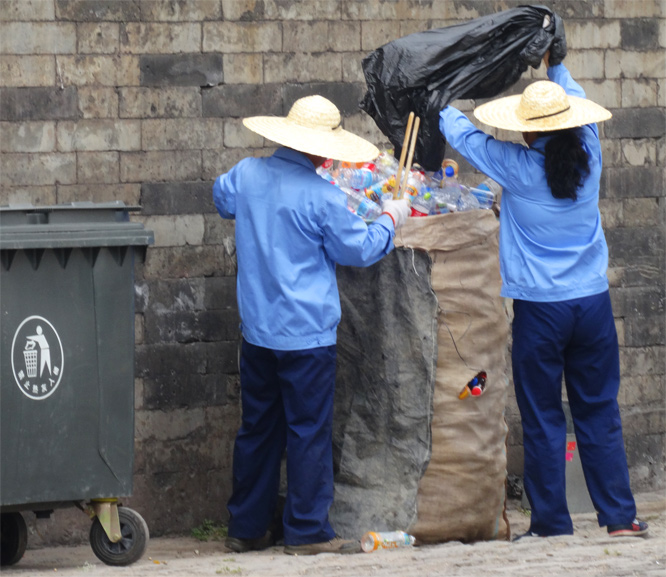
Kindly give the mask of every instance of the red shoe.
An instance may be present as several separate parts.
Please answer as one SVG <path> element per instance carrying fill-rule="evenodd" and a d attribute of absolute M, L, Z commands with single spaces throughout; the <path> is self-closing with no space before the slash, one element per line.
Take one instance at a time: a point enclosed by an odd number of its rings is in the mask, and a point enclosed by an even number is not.
<path fill-rule="evenodd" d="M 632 523 L 624 524 L 608 525 L 607 530 L 610 537 L 633 536 L 640 536 L 645 535 L 648 531 L 648 524 L 644 522 L 634 519 Z"/>

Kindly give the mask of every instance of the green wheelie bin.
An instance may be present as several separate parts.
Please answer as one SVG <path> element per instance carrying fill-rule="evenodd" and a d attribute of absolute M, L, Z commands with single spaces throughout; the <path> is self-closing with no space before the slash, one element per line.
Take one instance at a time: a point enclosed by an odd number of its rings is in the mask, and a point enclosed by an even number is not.
<path fill-rule="evenodd" d="M 47 517 L 59 508 L 76 506 L 91 516 L 90 545 L 98 558 L 109 565 L 127 565 L 141 558 L 149 537 L 147 525 L 137 512 L 121 506 L 119 499 L 132 494 L 134 439 L 134 257 L 144 257 L 147 246 L 154 242 L 153 233 L 129 218 L 131 211 L 140 209 L 120 202 L 97 203 L 85 202 L 48 206 L 16 205 L 0 207 L 0 463 L 1 565 L 12 565 L 20 560 L 27 546 L 27 528 L 22 512 L 33 511 L 38 517 Z"/>

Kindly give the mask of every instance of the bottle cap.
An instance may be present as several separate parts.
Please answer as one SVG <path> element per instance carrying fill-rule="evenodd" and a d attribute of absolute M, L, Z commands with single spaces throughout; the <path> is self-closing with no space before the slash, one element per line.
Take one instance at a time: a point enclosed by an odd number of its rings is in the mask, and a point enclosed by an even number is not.
<path fill-rule="evenodd" d="M 452 177 L 455 175 L 455 171 L 453 167 L 451 166 L 447 166 L 445 170 L 445 173 L 447 177 Z"/>
<path fill-rule="evenodd" d="M 453 167 L 454 171 L 454 174 L 457 175 L 459 170 L 459 168 L 458 164 L 455 160 L 451 159 L 444 159 L 442 163 L 442 168 L 445 169 L 449 166 Z"/>

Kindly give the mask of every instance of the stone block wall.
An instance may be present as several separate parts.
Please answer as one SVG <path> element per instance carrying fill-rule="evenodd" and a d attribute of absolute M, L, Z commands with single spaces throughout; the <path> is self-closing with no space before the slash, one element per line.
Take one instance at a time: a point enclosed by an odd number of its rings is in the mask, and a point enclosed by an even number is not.
<path fill-rule="evenodd" d="M 259 114 L 286 114 L 294 99 L 317 92 L 333 100 L 344 114 L 344 126 L 383 147 L 389 144 L 370 118 L 357 108 L 366 87 L 360 62 L 370 51 L 395 38 L 426 29 L 446 26 L 525 3 L 511 0 L 0 0 L 0 205 L 27 202 L 37 205 L 116 200 L 142 207 L 135 217 L 155 232 L 155 244 L 136 268 L 136 435 L 134 495 L 125 501 L 144 515 L 153 534 L 186 531 L 207 519 L 225 520 L 234 434 L 239 423 L 238 335 L 233 224 L 217 217 L 211 198 L 212 180 L 245 156 L 270 154 L 273 145 L 242 127 L 242 117 Z M 620 399 L 632 481 L 636 490 L 664 487 L 666 388 L 665 297 L 666 4 L 659 0 L 542 0 L 564 18 L 569 48 L 566 64 L 592 98 L 613 111 L 614 119 L 602 127 L 605 158 L 601 210 L 610 250 L 611 291 L 620 339 L 623 383 Z M 513 399 L 508 408 L 510 474 L 521 475 L 522 443 L 518 413 Z M 46 540 L 85 538 L 88 525 L 56 517 L 39 530 Z M 480 177 L 461 162 L 462 180 Z M 541 70 L 526 72 L 526 80 L 544 77 Z M 475 103 L 459 101 L 458 105 L 470 113 Z"/>

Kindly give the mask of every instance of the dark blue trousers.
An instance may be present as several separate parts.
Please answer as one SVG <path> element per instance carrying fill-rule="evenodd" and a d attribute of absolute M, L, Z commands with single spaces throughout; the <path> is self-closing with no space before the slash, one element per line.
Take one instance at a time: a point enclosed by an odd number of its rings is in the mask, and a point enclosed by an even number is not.
<path fill-rule="evenodd" d="M 328 541 L 336 536 L 327 517 L 333 498 L 332 423 L 336 360 L 336 346 L 294 351 L 282 351 L 262 348 L 243 341 L 240 367 L 241 381 L 242 423 L 235 442 L 233 462 L 233 492 L 227 506 L 230 516 L 229 535 L 238 538 L 259 538 L 265 534 L 273 518 L 278 498 L 282 455 L 287 451 L 287 495 L 283 517 L 285 545 L 296 545 Z"/>
<path fill-rule="evenodd" d="M 524 485 L 532 510 L 530 531 L 545 536 L 574 533 L 566 501 L 565 476 L 566 422 L 562 401 L 562 376 L 563 372 L 584 474 L 589 494 L 597 512 L 600 526 L 611 524 L 629 523 L 635 518 L 636 508 L 630 486 L 617 397 L 620 380 L 619 357 L 617 337 L 608 291 L 594 296 L 565 301 L 544 303 L 514 300 L 512 359 L 515 390 L 522 421 L 524 442 Z"/>

